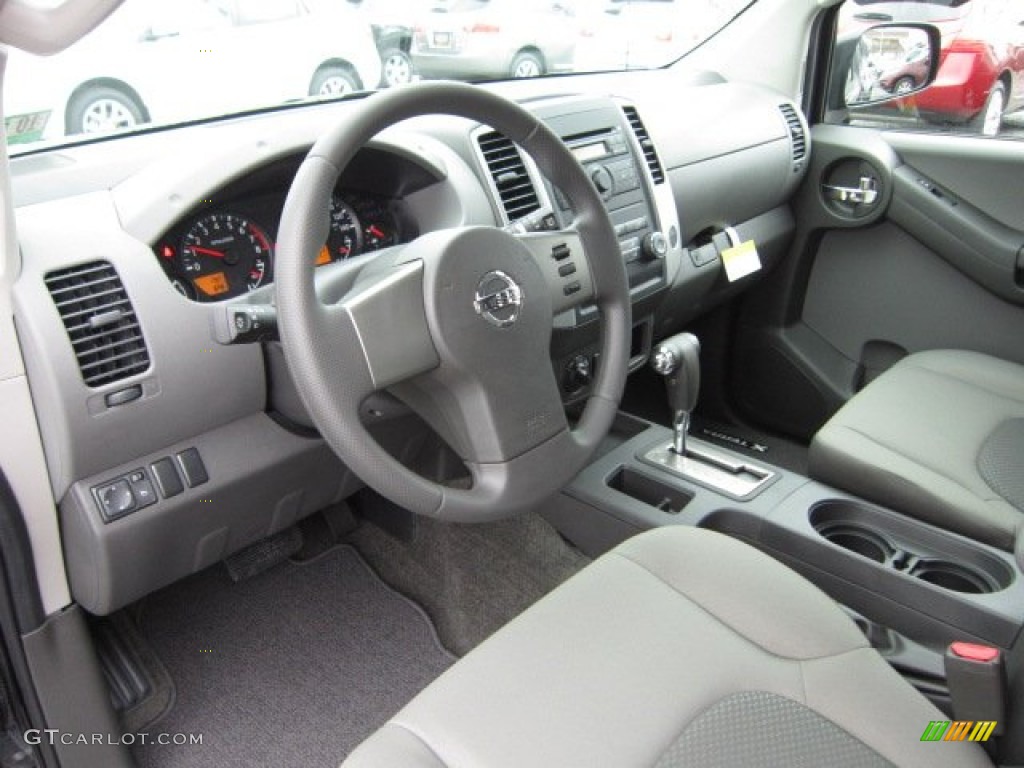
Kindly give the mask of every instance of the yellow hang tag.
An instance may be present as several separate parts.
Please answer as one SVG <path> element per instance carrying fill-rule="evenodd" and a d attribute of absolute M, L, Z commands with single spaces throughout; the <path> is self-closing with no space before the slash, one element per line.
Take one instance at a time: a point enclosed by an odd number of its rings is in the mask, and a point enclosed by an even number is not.
<path fill-rule="evenodd" d="M 763 267 L 754 240 L 748 240 L 737 244 L 721 252 L 721 257 L 727 278 L 730 282 L 734 282 L 758 271 Z"/>

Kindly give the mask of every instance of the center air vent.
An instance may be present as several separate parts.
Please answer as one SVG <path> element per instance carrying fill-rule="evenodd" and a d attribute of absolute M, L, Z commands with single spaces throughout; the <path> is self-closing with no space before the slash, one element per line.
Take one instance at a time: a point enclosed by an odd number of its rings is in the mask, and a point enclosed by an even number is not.
<path fill-rule="evenodd" d="M 118 274 L 108 261 L 97 261 L 47 273 L 44 279 L 60 315 L 75 353 L 84 382 L 91 387 L 97 387 L 124 379 L 144 371 L 150 366 L 150 360 L 139 322 Z"/>
<path fill-rule="evenodd" d="M 653 143 L 635 107 L 631 106 L 623 106 L 623 111 L 638 141 L 655 184 L 660 184 L 664 182 L 665 176 Z"/>
<path fill-rule="evenodd" d="M 490 131 L 479 135 L 477 139 L 483 157 L 500 199 L 504 211 L 509 221 L 515 221 L 539 209 L 540 205 L 534 184 L 528 173 L 519 151 L 513 142 L 499 132 Z"/>
<path fill-rule="evenodd" d="M 807 152 L 807 138 L 801 121 L 795 109 L 791 104 L 782 103 L 779 108 L 787 124 L 791 144 L 794 166 L 799 168 Z"/>

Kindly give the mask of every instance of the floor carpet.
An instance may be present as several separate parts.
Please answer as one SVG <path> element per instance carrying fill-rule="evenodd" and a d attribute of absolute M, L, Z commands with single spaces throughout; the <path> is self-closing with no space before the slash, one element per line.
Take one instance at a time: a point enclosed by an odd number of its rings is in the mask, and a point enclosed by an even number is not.
<path fill-rule="evenodd" d="M 148 732 L 202 734 L 202 746 L 149 746 L 135 750 L 141 768 L 176 768 L 246 766 L 337 766 L 349 752 L 455 660 L 440 645 L 426 613 L 380 581 L 355 550 L 344 545 L 304 564 L 286 562 L 240 583 L 232 583 L 222 568 L 213 568 L 159 592 L 145 601 L 138 618 L 141 630 L 163 662 L 175 684 L 176 704 Z"/>
<path fill-rule="evenodd" d="M 565 542 L 552 526 L 534 512 L 496 522 L 470 525 L 446 523 L 422 517 L 415 519 L 415 532 L 405 541 L 400 541 L 375 525 L 364 524 L 350 537 L 353 543 L 387 582 L 425 607 L 435 623 L 445 647 L 460 655 L 465 654 L 510 620 L 589 563 L 589 559 Z"/>

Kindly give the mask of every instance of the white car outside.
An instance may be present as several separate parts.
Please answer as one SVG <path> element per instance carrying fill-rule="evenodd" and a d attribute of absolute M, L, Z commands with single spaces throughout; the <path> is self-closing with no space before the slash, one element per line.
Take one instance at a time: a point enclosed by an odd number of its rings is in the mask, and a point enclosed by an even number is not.
<path fill-rule="evenodd" d="M 99 30 L 80 43 L 53 57 L 39 57 L 17 52 L 10 55 L 4 100 L 12 141 L 31 140 L 43 122 L 42 138 L 128 129 L 144 123 L 169 124 L 312 97 L 338 96 L 357 89 L 376 87 L 380 77 L 380 61 L 369 25 L 343 2 L 312 5 L 302 0 L 127 0 Z"/>

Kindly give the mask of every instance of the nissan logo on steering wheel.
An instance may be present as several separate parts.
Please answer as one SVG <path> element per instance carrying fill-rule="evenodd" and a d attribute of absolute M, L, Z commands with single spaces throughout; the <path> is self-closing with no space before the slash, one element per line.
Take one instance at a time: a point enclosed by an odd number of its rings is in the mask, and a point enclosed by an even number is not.
<path fill-rule="evenodd" d="M 505 328 L 516 322 L 523 304 L 524 296 L 520 287 L 512 278 L 502 271 L 495 270 L 484 275 L 478 284 L 474 302 L 475 311 L 494 326 Z"/>

